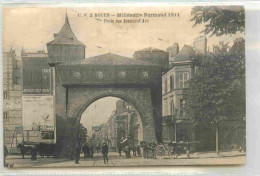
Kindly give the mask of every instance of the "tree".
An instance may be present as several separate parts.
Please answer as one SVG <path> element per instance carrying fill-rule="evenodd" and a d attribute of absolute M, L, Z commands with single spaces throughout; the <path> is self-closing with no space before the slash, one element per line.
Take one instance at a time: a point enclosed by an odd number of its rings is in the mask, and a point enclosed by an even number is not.
<path fill-rule="evenodd" d="M 191 21 L 194 21 L 194 26 L 199 25 L 197 24 L 205 23 L 205 29 L 200 33 L 204 33 L 207 34 L 211 33 L 211 36 L 216 35 L 216 36 L 220 36 L 230 34 L 235 34 L 238 32 L 244 32 L 245 30 L 245 12 L 243 6 L 197 6 L 192 9 L 191 13 L 192 17 Z"/>
<path fill-rule="evenodd" d="M 198 72 L 190 79 L 189 84 L 189 89 L 185 92 L 186 106 L 186 114 L 188 118 L 193 119 L 195 123 L 199 124 L 214 125 L 216 128 L 216 150 L 218 153 L 218 132 L 219 126 L 218 126 L 221 121 L 226 119 L 241 118 L 245 117 L 245 56 L 240 54 L 240 55 L 234 54 L 238 52 L 226 52 L 222 53 L 205 55 L 199 55 L 194 59 L 194 63 L 198 68 Z"/>

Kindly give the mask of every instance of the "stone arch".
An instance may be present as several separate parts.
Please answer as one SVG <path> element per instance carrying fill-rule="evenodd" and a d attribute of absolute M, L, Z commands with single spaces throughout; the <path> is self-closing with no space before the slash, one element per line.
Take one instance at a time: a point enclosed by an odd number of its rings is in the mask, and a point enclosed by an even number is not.
<path fill-rule="evenodd" d="M 99 95 L 94 97 L 90 97 L 92 98 L 86 102 L 85 103 L 74 116 L 78 118 L 77 119 L 78 123 L 81 119 L 81 117 L 84 112 L 91 104 L 100 99 L 108 97 L 114 97 L 119 98 L 125 101 L 136 109 L 142 119 L 142 123 L 145 125 L 147 125 L 146 119 L 144 118 L 145 116 L 145 112 L 141 106 L 134 100 L 133 99 L 123 95 L 121 95 L 110 93 L 102 93 Z"/>
<path fill-rule="evenodd" d="M 150 89 L 127 88 L 121 89 L 123 88 L 83 88 L 81 89 L 76 87 L 74 91 L 72 87 L 69 92 L 68 118 L 75 118 L 77 124 L 79 124 L 83 113 L 91 104 L 99 99 L 110 96 L 119 98 L 125 101 L 135 108 L 140 116 L 142 123 L 144 140 L 148 140 L 157 141 L 155 132 L 154 123 L 153 112 L 150 93 Z"/>

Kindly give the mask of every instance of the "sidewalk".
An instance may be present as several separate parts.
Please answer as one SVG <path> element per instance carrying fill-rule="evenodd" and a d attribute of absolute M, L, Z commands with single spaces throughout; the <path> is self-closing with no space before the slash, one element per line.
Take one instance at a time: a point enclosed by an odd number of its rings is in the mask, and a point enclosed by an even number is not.
<path fill-rule="evenodd" d="M 86 158 L 85 159 L 81 153 L 80 164 L 75 164 L 75 160 L 63 159 L 45 158 L 37 157 L 37 160 L 31 162 L 29 154 L 25 157 L 27 158 L 23 160 L 21 155 L 14 155 L 6 157 L 6 163 L 13 165 L 15 167 L 22 167 L 26 168 L 33 167 L 91 167 L 96 166 L 100 167 L 118 166 L 150 166 L 169 165 L 167 166 L 176 165 L 223 165 L 227 164 L 231 165 L 238 164 L 244 164 L 246 161 L 246 153 L 241 153 L 237 151 L 222 151 L 218 156 L 215 152 L 211 152 L 191 153 L 190 155 L 190 159 L 187 158 L 186 154 L 183 154 L 176 159 L 171 158 L 167 157 L 157 157 L 157 159 L 145 159 L 141 157 L 131 157 L 130 159 L 126 159 L 124 152 L 120 158 L 119 153 L 113 152 L 109 152 L 108 159 L 109 157 L 109 164 L 104 164 L 102 156 L 100 153 L 95 153 L 93 159 Z"/>
<path fill-rule="evenodd" d="M 242 156 L 246 156 L 246 153 L 244 153 L 237 151 L 222 151 L 222 152 L 220 151 L 218 155 L 215 151 L 211 151 L 209 152 L 195 152 L 190 154 L 190 157 L 193 158 L 218 158 L 231 157 Z M 187 158 L 186 154 L 182 154 L 182 155 L 177 158 Z"/>

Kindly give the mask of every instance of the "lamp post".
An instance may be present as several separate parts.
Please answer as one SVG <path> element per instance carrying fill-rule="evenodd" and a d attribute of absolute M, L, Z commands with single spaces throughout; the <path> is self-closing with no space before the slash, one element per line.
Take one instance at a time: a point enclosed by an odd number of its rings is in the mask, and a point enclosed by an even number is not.
<path fill-rule="evenodd" d="M 129 120 L 128 122 L 129 114 L 129 104 L 127 107 L 127 128 L 126 137 L 128 140 L 129 132 Z"/>

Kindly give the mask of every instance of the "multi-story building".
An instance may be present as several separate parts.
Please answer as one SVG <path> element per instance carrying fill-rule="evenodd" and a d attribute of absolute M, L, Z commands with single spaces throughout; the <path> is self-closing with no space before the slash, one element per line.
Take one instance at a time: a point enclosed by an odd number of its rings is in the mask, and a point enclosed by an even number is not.
<path fill-rule="evenodd" d="M 50 68 L 48 64 L 48 55 L 44 51 L 30 52 L 25 52 L 24 48 L 21 51 L 21 56 L 17 56 L 14 50 L 12 48 L 9 52 L 4 52 L 3 63 L 3 83 L 4 93 L 3 91 L 4 103 L 3 113 L 4 121 L 4 133 L 5 137 L 4 141 L 9 153 L 16 153 L 20 151 L 17 148 L 17 144 L 23 141 L 37 142 L 45 138 L 50 135 L 44 132 L 40 131 L 36 129 L 27 129 L 23 122 L 28 122 L 28 119 L 23 119 L 23 115 L 25 111 L 22 109 L 28 108 L 25 104 L 22 108 L 23 97 L 29 95 L 31 96 L 43 94 L 51 94 L 51 77 Z"/>
<path fill-rule="evenodd" d="M 145 48 L 141 50 L 135 51 L 133 57 L 135 58 L 133 59 L 141 60 L 147 62 L 154 63 L 152 64 L 160 65 L 163 70 L 167 70 L 169 62 L 169 56 L 168 52 L 155 48 L 149 47 L 150 48 Z"/>
<path fill-rule="evenodd" d="M 100 145 L 104 142 L 108 143 L 109 145 L 108 130 L 108 125 L 107 123 L 103 123 L 99 126 L 96 126 L 92 127 L 92 138 L 95 144 L 96 145 Z"/>
<path fill-rule="evenodd" d="M 194 66 L 192 60 L 197 54 L 206 54 L 206 45 L 207 41 L 205 37 L 201 37 L 194 40 L 194 49 L 190 46 L 186 45 L 176 54 L 176 50 L 169 49 L 169 55 L 172 55 L 172 62 L 169 67 L 168 71 L 163 74 L 162 79 L 162 122 L 163 128 L 162 133 L 163 141 L 166 143 L 174 141 L 178 142 L 184 140 L 195 141 L 199 141 L 199 144 L 195 146 L 197 150 L 214 150 L 215 146 L 215 139 L 216 135 L 215 128 L 207 127 L 195 126 L 190 119 L 186 118 L 184 109 L 185 105 L 185 100 L 183 96 L 188 87 L 188 80 L 192 78 L 199 68 Z M 219 145 L 220 149 L 235 149 L 245 144 L 245 120 L 239 118 L 222 121 L 219 125 L 219 135 L 220 143 Z M 243 39 L 234 40 L 241 43 L 235 43 L 231 52 L 234 53 L 243 52 Z"/>
<path fill-rule="evenodd" d="M 116 104 L 116 110 L 111 116 L 108 121 L 108 126 L 109 128 L 108 133 L 108 137 L 111 142 L 111 146 L 115 149 L 117 149 L 118 143 L 119 143 L 124 139 L 132 140 L 135 144 L 139 144 L 143 139 L 142 124 L 140 118 L 138 114 L 134 109 L 133 107 L 123 100 L 118 100 Z"/>
<path fill-rule="evenodd" d="M 188 80 L 194 75 L 195 69 L 193 65 L 191 60 L 195 55 L 196 53 L 192 47 L 185 44 L 182 49 L 173 57 L 172 62 L 168 71 L 163 74 L 162 79 L 162 101 L 163 105 L 162 114 L 162 121 L 163 127 L 162 134 L 164 142 L 176 141 L 187 140 L 194 140 L 195 136 L 194 135 L 194 128 L 191 121 L 185 117 L 185 113 L 184 109 L 185 105 L 185 100 L 183 96 L 184 92 L 188 87 Z"/>
<path fill-rule="evenodd" d="M 109 143 L 109 147 L 112 148 L 116 148 L 116 145 L 117 141 L 116 134 L 114 133 L 118 132 L 116 130 L 116 125 L 115 120 L 117 120 L 113 117 L 115 117 L 115 111 L 113 111 L 113 112 L 109 118 L 107 123 L 108 125 L 108 138 L 110 142 Z"/>
<path fill-rule="evenodd" d="M 27 52 L 23 49 L 21 50 L 22 64 L 22 80 L 23 84 L 22 89 L 22 99 L 24 104 L 26 104 L 23 108 L 23 131 L 27 133 L 27 137 L 24 141 L 33 142 L 54 142 L 55 138 L 54 129 L 55 129 L 54 118 L 54 114 L 53 110 L 54 108 L 53 103 L 52 80 L 52 75 L 50 67 L 48 63 L 48 54 L 44 50 L 40 50 L 36 52 Z M 30 106 L 30 108 L 26 107 L 26 106 Z"/>
<path fill-rule="evenodd" d="M 198 53 L 203 54 L 207 54 L 207 38 L 205 36 L 201 36 L 196 38 L 195 39 L 193 43 L 193 49 Z"/>
<path fill-rule="evenodd" d="M 18 151 L 16 144 L 22 141 L 24 137 L 22 131 L 22 104 L 21 81 L 21 58 L 16 55 L 15 50 L 11 49 L 9 51 L 3 53 L 3 108 L 3 112 L 4 134 L 4 143 L 9 153 L 17 153 Z"/>

